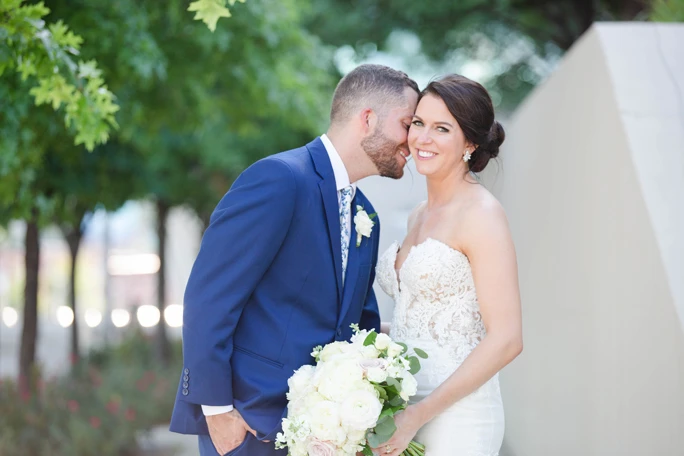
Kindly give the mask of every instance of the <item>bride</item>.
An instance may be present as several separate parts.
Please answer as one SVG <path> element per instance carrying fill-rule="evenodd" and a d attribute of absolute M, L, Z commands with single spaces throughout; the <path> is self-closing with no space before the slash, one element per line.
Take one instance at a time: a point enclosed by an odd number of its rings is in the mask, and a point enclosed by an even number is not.
<path fill-rule="evenodd" d="M 390 440 L 374 451 L 379 454 L 399 456 L 413 438 L 426 445 L 426 456 L 497 456 L 504 434 L 504 414 L 497 373 L 522 351 L 521 313 L 515 252 L 504 211 L 500 204 L 474 177 L 496 156 L 505 136 L 502 126 L 495 121 L 492 103 L 487 91 L 479 84 L 460 75 L 449 75 L 428 85 L 422 94 L 407 138 L 418 172 L 426 176 L 429 198 L 413 211 L 408 220 L 408 233 L 400 247 L 396 242 L 378 260 L 377 278 L 380 285 L 396 302 L 390 333 L 393 339 L 424 350 L 429 354 L 416 378 L 419 386 L 415 401 L 396 417 L 397 430 Z"/>

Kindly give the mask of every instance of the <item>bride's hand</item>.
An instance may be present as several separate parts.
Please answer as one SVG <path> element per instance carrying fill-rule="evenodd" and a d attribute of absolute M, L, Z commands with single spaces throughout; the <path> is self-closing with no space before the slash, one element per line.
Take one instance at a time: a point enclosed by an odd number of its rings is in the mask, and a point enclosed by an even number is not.
<path fill-rule="evenodd" d="M 373 449 L 374 453 L 383 456 L 399 456 L 403 451 L 407 449 L 409 444 L 419 430 L 422 426 L 421 420 L 415 408 L 415 406 L 411 405 L 395 416 L 395 422 L 397 429 L 390 439 L 379 447 Z M 388 448 L 391 451 L 387 452 Z"/>

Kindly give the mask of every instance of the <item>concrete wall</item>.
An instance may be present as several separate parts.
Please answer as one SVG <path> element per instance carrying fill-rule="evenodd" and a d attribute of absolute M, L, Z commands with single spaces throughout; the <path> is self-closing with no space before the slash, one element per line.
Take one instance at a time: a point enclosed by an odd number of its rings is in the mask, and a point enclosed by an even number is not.
<path fill-rule="evenodd" d="M 517 249 L 524 316 L 525 352 L 501 375 L 507 422 L 504 456 L 639 455 L 684 454 L 684 337 L 681 318 L 683 228 L 684 200 L 684 133 L 682 90 L 664 75 L 673 70 L 659 55 L 663 46 L 684 57 L 684 27 L 649 24 L 599 24 L 587 33 L 566 56 L 556 72 L 525 101 L 507 127 L 507 140 L 502 152 L 503 170 L 491 186 L 506 208 Z M 665 112 L 657 106 L 662 97 L 669 98 Z M 683 65 L 679 64 L 679 82 L 684 81 Z"/>

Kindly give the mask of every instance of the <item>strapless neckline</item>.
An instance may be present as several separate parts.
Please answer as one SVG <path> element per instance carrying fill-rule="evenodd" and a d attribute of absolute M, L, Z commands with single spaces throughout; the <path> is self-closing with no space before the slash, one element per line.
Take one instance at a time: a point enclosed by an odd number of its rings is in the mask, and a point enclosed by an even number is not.
<path fill-rule="evenodd" d="M 394 257 L 391 264 L 394 266 L 395 274 L 395 280 L 397 291 L 401 292 L 401 281 L 400 274 L 405 265 L 409 260 L 415 249 L 417 249 L 433 243 L 446 249 L 468 260 L 467 256 L 461 251 L 452 247 L 446 243 L 437 239 L 428 236 L 426 239 L 421 242 L 410 247 L 406 257 L 399 268 L 396 268 L 396 261 L 398 254 L 404 246 L 395 240 L 390 248 L 394 253 Z"/>

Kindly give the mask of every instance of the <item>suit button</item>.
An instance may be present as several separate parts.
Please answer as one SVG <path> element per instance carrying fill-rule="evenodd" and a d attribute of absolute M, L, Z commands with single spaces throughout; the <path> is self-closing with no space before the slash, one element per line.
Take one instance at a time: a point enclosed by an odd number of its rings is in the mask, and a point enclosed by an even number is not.
<path fill-rule="evenodd" d="M 340 329 L 337 330 L 337 335 L 340 336 L 342 336 L 342 330 Z"/>
<path fill-rule="evenodd" d="M 189 393 L 188 389 L 186 388 L 185 387 L 182 391 L 182 394 L 185 396 L 187 396 Z"/>
<path fill-rule="evenodd" d="M 188 382 L 183 382 L 182 386 L 183 386 L 184 389 L 187 389 L 189 386 Z"/>
<path fill-rule="evenodd" d="M 187 375 L 189 374 L 189 369 L 187 368 L 184 369 L 184 374 Z"/>
<path fill-rule="evenodd" d="M 189 380 L 189 376 L 188 375 L 184 375 L 186 376 L 183 376 L 183 381 L 187 382 Z"/>

